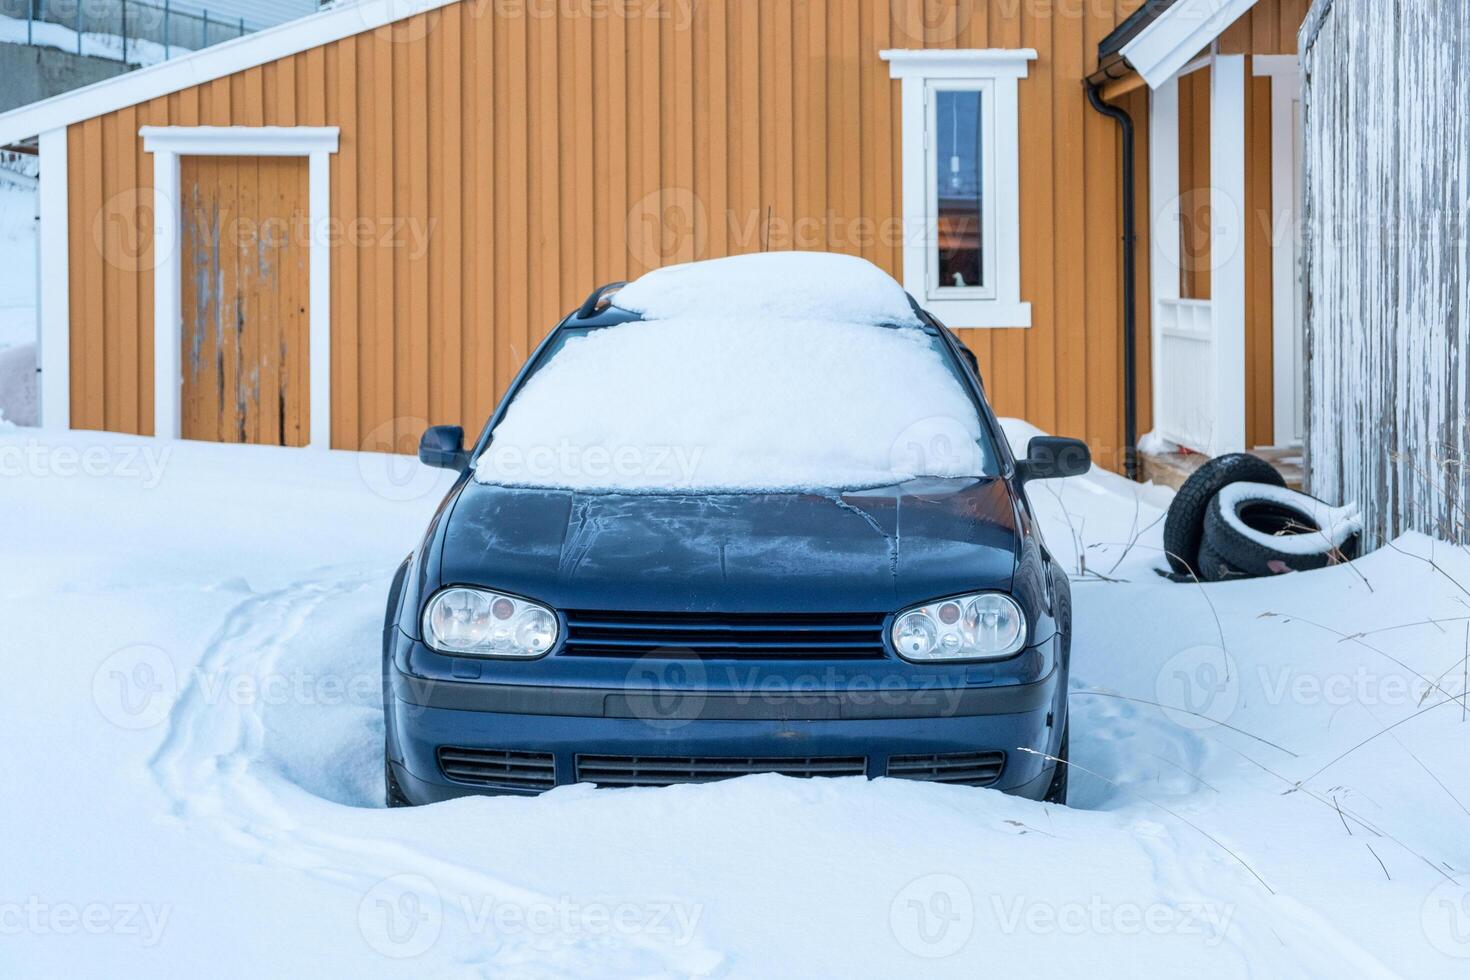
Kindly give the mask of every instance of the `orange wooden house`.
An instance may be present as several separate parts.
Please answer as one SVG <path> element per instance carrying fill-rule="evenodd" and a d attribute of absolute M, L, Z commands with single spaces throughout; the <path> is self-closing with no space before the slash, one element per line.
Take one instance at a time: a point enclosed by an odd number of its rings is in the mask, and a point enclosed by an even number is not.
<path fill-rule="evenodd" d="M 1120 469 L 1134 433 L 1149 430 L 1208 453 L 1300 438 L 1294 256 L 1296 37 L 1307 0 L 360 0 L 0 116 L 0 147 L 36 139 L 41 165 L 43 287 L 40 360 L 42 424 L 211 440 L 410 451 L 425 424 L 479 425 L 539 338 L 594 287 L 668 263 L 762 249 L 823 249 L 861 254 L 889 271 L 975 349 L 997 411 L 1088 440 L 1098 458 Z"/>

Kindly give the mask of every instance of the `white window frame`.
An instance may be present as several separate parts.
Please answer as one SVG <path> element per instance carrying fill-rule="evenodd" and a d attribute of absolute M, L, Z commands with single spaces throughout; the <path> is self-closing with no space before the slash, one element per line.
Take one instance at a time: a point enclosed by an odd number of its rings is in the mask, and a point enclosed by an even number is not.
<path fill-rule="evenodd" d="M 155 437 L 177 438 L 181 437 L 182 255 L 180 156 L 243 156 L 304 157 L 308 159 L 308 206 L 310 229 L 308 276 L 309 448 L 330 448 L 331 434 L 330 189 L 330 155 L 338 151 L 338 127 L 164 127 L 144 126 L 138 130 L 146 151 L 154 155 L 155 236 L 154 241 L 154 337 Z"/>
<path fill-rule="evenodd" d="M 903 282 L 906 289 L 929 311 L 950 326 L 958 328 L 1023 328 L 1031 326 L 1031 305 L 1021 300 L 1020 279 L 1019 135 L 1018 87 L 1038 53 L 1031 49 L 893 50 L 880 51 L 880 57 L 889 63 L 891 76 L 902 81 Z M 974 288 L 939 284 L 936 251 L 938 236 L 937 141 L 934 134 L 936 91 L 981 91 L 982 195 L 981 205 L 984 285 Z"/>

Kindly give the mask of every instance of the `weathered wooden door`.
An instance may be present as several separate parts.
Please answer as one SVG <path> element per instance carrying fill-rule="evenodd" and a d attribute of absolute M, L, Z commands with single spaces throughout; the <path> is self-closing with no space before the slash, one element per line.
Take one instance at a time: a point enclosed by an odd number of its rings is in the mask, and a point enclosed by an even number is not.
<path fill-rule="evenodd" d="M 299 446 L 307 444 L 309 433 L 308 322 L 308 164 L 305 158 L 241 157 L 185 157 L 181 159 L 182 291 L 182 376 L 181 427 L 183 437 L 211 441 Z"/>

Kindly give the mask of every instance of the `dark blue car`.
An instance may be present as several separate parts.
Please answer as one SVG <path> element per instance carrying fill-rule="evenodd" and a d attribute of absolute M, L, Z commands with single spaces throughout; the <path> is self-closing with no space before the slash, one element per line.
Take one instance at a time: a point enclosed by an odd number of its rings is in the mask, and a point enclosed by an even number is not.
<path fill-rule="evenodd" d="M 481 482 L 474 468 L 512 404 L 567 344 L 641 319 L 607 300 L 616 287 L 604 287 L 554 329 L 525 366 L 473 447 L 465 449 L 460 427 L 436 426 L 424 433 L 421 461 L 461 471 L 421 543 L 392 580 L 383 638 L 386 797 L 390 805 L 421 804 L 469 794 L 532 794 L 579 781 L 606 787 L 657 786 L 771 772 L 794 776 L 892 777 L 984 787 L 1065 803 L 1068 738 L 1067 687 L 1071 614 L 1068 580 L 1041 538 L 1024 491 L 1028 480 L 1079 474 L 1091 464 L 1084 443 L 1051 437 L 1033 439 L 1026 460 L 1014 460 L 986 399 L 973 356 L 940 322 L 913 304 L 914 325 L 963 392 L 986 472 L 857 489 L 694 492 L 627 492 Z"/>

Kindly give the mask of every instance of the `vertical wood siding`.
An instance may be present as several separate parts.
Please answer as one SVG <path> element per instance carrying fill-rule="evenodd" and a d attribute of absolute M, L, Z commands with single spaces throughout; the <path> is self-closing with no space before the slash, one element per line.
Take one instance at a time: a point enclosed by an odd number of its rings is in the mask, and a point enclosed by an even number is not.
<path fill-rule="evenodd" d="M 1413 529 L 1464 542 L 1467 538 L 1467 360 L 1470 349 L 1470 265 L 1463 242 L 1470 212 L 1470 13 L 1463 4 L 1398 3 L 1393 0 L 1318 0 L 1304 32 L 1305 106 L 1305 200 L 1307 236 L 1304 295 L 1308 363 L 1307 446 L 1308 480 L 1313 492 L 1327 499 L 1357 501 L 1364 509 L 1371 544 Z"/>
<path fill-rule="evenodd" d="M 1220 35 L 1218 46 L 1222 54 L 1296 54 L 1298 33 L 1312 0 L 1261 0 L 1255 6 Z"/>
<path fill-rule="evenodd" d="M 1031 329 L 965 331 L 998 411 L 1087 439 L 1105 465 L 1121 466 L 1122 422 L 1119 179 L 1121 157 L 1116 125 L 1088 108 L 1082 81 L 1095 64 L 1096 43 L 1142 0 L 942 0 L 661 0 L 503 4 L 467 1 L 71 127 L 73 424 L 144 433 L 152 430 L 151 160 L 136 137 L 138 125 L 336 125 L 341 149 L 332 158 L 332 443 L 338 447 L 411 451 L 425 423 L 461 423 L 476 430 L 538 339 L 597 283 L 635 277 L 655 265 L 762 249 L 826 249 L 863 255 L 897 276 L 901 272 L 899 90 L 877 52 L 886 47 L 1035 47 L 1041 55 L 1020 87 L 1022 296 L 1034 306 Z M 1139 210 L 1146 209 L 1146 94 L 1125 101 L 1137 121 Z M 1140 432 L 1150 427 L 1147 304 L 1140 303 Z M 1138 241 L 1140 296 L 1147 296 L 1147 236 Z"/>
<path fill-rule="evenodd" d="M 1271 95 L 1272 78 L 1255 76 L 1247 59 L 1245 122 L 1246 136 L 1245 189 L 1243 233 L 1246 263 L 1245 286 L 1245 385 L 1246 443 L 1248 447 L 1275 445 L 1274 417 L 1273 286 L 1273 243 L 1278 232 L 1273 222 Z"/>
<path fill-rule="evenodd" d="M 1274 408 L 1272 273 L 1272 245 L 1277 235 L 1290 233 L 1273 226 L 1271 167 L 1271 79 L 1253 76 L 1247 64 L 1246 153 L 1245 247 L 1246 251 L 1246 433 L 1248 446 L 1266 446 L 1275 443 Z M 1218 48 L 1225 54 L 1270 55 L 1297 54 L 1297 37 L 1311 0 L 1262 0 L 1221 35 Z"/>
<path fill-rule="evenodd" d="M 1179 108 L 1180 278 L 1180 297 L 1205 300 L 1211 298 L 1212 271 L 1211 224 L 1211 71 L 1199 70 L 1179 78 Z"/>

